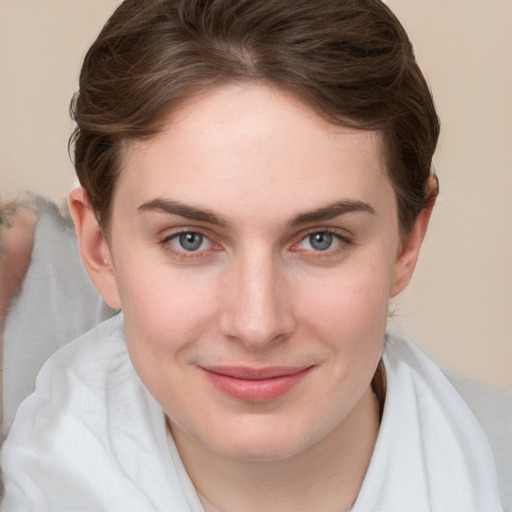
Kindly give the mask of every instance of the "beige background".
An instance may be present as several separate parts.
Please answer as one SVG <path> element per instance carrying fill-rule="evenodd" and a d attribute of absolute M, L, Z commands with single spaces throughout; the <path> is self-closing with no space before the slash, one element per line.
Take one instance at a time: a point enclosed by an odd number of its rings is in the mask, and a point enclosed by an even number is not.
<path fill-rule="evenodd" d="M 411 35 L 420 63 L 432 87 L 444 129 L 435 165 L 441 181 L 441 193 L 414 280 L 409 288 L 394 305 L 395 315 L 392 326 L 415 340 L 440 363 L 458 372 L 512 390 L 512 202 L 509 197 L 512 188 L 512 0 L 389 0 L 388 4 L 393 8 Z M 74 177 L 67 153 L 67 140 L 72 128 L 68 115 L 69 99 L 75 90 L 80 63 L 87 48 L 117 2 L 113 0 L 0 0 L 0 197 L 12 197 L 29 188 L 60 201 L 72 185 Z"/>

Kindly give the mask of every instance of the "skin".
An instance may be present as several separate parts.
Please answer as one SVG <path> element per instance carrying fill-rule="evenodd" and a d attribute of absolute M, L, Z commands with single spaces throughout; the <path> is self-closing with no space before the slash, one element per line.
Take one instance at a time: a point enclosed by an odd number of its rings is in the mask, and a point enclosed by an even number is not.
<path fill-rule="evenodd" d="M 126 143 L 121 172 L 113 200 L 111 221 L 102 234 L 82 188 L 71 192 L 70 203 L 85 264 L 99 291 L 110 305 L 124 309 L 127 349 L 140 378 L 165 411 L 180 454 L 196 488 L 220 511 L 340 511 L 353 505 L 366 472 L 378 431 L 378 411 L 370 384 L 381 354 L 389 300 L 406 286 L 412 274 L 430 212 L 422 214 L 405 240 L 400 238 L 395 195 L 386 170 L 380 135 L 331 125 L 290 95 L 258 84 L 234 84 L 217 89 L 190 100 L 169 118 L 165 129 L 150 141 Z M 281 367 L 307 369 L 304 377 L 287 392 L 267 401 L 235 398 L 213 385 L 208 368 L 219 366 L 256 369 Z M 183 232 L 201 243 L 197 250 L 185 250 Z M 328 241 L 327 248 L 319 250 L 315 240 Z"/>

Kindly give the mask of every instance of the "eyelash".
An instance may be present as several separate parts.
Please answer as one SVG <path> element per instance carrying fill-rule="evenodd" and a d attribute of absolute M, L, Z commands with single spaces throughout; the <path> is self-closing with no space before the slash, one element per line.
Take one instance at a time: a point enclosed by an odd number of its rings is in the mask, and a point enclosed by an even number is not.
<path fill-rule="evenodd" d="M 310 230 L 304 234 L 303 232 L 298 238 L 297 241 L 293 243 L 291 247 L 293 252 L 301 252 L 301 249 L 294 249 L 297 245 L 306 240 L 312 235 L 319 234 L 327 234 L 331 235 L 339 241 L 334 248 L 329 248 L 325 250 L 305 250 L 303 256 L 311 260 L 318 259 L 322 259 L 324 260 L 330 257 L 338 255 L 341 253 L 346 251 L 353 243 L 352 239 L 344 232 L 342 234 L 340 231 L 329 228 L 316 228 Z"/>
<path fill-rule="evenodd" d="M 305 233 L 301 233 L 290 246 L 292 252 L 296 253 L 303 252 L 303 256 L 309 259 L 327 258 L 345 251 L 354 243 L 345 233 L 343 234 L 336 230 L 328 228 L 323 229 L 315 228 Z M 181 229 L 164 238 L 160 243 L 164 250 L 170 253 L 176 258 L 180 260 L 190 260 L 193 258 L 201 258 L 205 257 L 207 252 L 216 252 L 221 250 L 220 245 L 211 240 L 211 236 L 196 228 L 192 229 Z M 184 234 L 192 234 L 199 235 L 209 242 L 213 247 L 206 249 L 194 251 L 179 250 L 173 245 L 172 240 Z M 295 249 L 298 245 L 309 237 L 315 234 L 327 234 L 332 236 L 338 240 L 337 245 L 333 248 L 328 248 L 324 250 L 302 250 L 299 248 Z"/>
<path fill-rule="evenodd" d="M 205 257 L 205 252 L 218 251 L 215 247 L 220 247 L 216 243 L 212 241 L 210 236 L 195 227 L 194 229 L 182 229 L 173 233 L 170 235 L 165 237 L 160 243 L 164 250 L 172 254 L 176 258 L 180 260 L 189 260 L 193 258 L 200 258 Z M 175 239 L 184 234 L 192 234 L 199 235 L 209 242 L 214 248 L 210 249 L 193 251 L 179 250 L 173 245 L 172 240 Z"/>

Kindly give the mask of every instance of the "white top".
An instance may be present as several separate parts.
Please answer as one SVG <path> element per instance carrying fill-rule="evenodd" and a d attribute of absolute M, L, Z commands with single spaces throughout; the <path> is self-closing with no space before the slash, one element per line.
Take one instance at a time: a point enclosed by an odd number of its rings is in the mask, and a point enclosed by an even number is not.
<path fill-rule="evenodd" d="M 2 451 L 5 496 L 0 509 L 5 512 L 99 512 L 141 512 L 160 511 L 203 512 L 203 507 L 182 464 L 174 443 L 168 443 L 164 413 L 139 380 L 131 364 L 124 342 L 122 315 L 117 315 L 59 351 L 46 362 L 37 379 L 36 391 L 23 402 Z M 468 406 L 442 372 L 412 344 L 396 339 L 388 339 L 383 355 L 388 384 L 385 409 L 372 461 L 353 511 L 406 512 L 448 511 L 453 512 L 501 512 L 494 459 L 487 438 Z"/>

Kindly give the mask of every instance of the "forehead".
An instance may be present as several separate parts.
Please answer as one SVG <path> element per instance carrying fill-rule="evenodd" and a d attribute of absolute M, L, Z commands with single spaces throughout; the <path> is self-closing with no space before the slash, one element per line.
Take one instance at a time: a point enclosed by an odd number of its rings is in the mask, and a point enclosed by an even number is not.
<path fill-rule="evenodd" d="M 198 203 L 207 203 L 208 207 L 229 210 L 231 205 L 239 207 L 237 199 L 243 197 L 247 200 L 246 207 L 264 209 L 270 204 L 292 207 L 300 201 L 300 209 L 317 207 L 319 202 L 327 203 L 346 198 L 378 202 L 380 193 L 386 188 L 392 189 L 387 175 L 380 134 L 333 125 L 322 118 L 294 97 L 280 90 L 256 84 L 236 84 L 217 89 L 188 100 L 168 118 L 163 130 L 151 140 L 126 144 L 123 150 L 120 180 L 117 189 L 119 196 L 141 203 L 156 197 L 169 195 L 176 199 Z"/>

